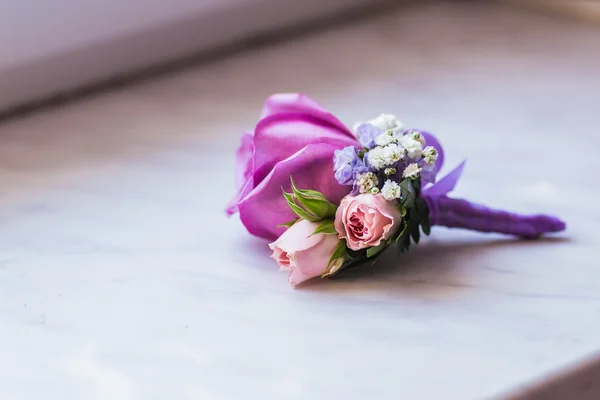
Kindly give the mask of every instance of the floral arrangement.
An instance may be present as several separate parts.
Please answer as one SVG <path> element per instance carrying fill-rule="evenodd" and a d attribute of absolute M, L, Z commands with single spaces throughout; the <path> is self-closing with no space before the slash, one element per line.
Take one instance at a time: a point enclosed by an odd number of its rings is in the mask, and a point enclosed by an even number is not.
<path fill-rule="evenodd" d="M 350 269 L 373 261 L 389 247 L 396 248 L 400 254 L 408 250 L 412 242 L 419 243 L 421 232 L 429 236 L 432 225 L 506 234 L 526 238 L 535 238 L 544 234 L 565 230 L 565 223 L 555 217 L 544 215 L 523 215 L 493 209 L 464 200 L 448 197 L 462 174 L 464 161 L 438 182 L 437 176 L 443 165 L 444 153 L 439 141 L 428 132 L 407 128 L 392 114 L 383 114 L 369 121 L 357 123 L 351 130 L 312 99 L 301 94 L 276 94 L 266 100 L 261 117 L 254 131 L 244 133 L 236 156 L 237 164 L 236 173 L 237 193 L 226 209 L 229 216 L 238 211 L 242 222 L 251 234 L 271 241 L 272 256 L 283 270 L 288 271 L 288 282 L 293 286 L 315 277 L 331 277 Z"/>

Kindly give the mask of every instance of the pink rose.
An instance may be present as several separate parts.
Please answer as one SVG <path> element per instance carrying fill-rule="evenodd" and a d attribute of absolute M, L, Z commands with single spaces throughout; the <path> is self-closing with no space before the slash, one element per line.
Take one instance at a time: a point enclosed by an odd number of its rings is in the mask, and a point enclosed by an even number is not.
<path fill-rule="evenodd" d="M 304 220 L 300 220 L 288 229 L 274 242 L 268 245 L 273 251 L 272 257 L 278 262 L 281 270 L 288 270 L 289 274 L 288 279 L 290 284 L 294 286 L 304 281 L 321 275 L 328 265 L 328 263 L 338 244 L 339 240 L 336 235 L 327 234 L 318 234 L 311 236 L 320 223 Z"/>
<path fill-rule="evenodd" d="M 281 192 L 282 187 L 290 192 L 290 174 L 298 187 L 320 191 L 333 203 L 337 204 L 350 191 L 352 187 L 339 185 L 334 176 L 333 161 L 334 150 L 350 146 L 360 147 L 355 137 L 341 122 L 312 99 L 301 94 L 279 94 L 269 97 L 265 103 L 261 118 L 253 132 L 243 134 L 241 144 L 236 154 L 236 179 L 237 193 L 228 205 L 226 211 L 230 216 L 239 210 L 241 220 L 251 234 L 268 239 L 273 240 L 283 233 L 284 228 L 276 227 L 296 217 L 288 206 Z"/>
<path fill-rule="evenodd" d="M 346 239 L 347 247 L 355 251 L 370 247 L 378 246 L 382 240 L 388 240 L 398 229 L 402 219 L 400 212 L 394 203 L 386 200 L 381 194 L 374 195 L 370 194 L 361 194 L 356 196 L 347 196 L 343 198 L 340 205 L 337 210 L 335 218 L 335 226 L 340 238 Z"/>

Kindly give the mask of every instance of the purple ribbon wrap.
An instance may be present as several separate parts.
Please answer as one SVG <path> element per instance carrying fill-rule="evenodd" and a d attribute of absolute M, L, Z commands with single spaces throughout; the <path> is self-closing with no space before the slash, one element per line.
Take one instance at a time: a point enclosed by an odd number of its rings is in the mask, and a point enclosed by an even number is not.
<path fill-rule="evenodd" d="M 421 195 L 429 207 L 429 217 L 431 225 L 443 226 L 453 228 L 460 228 L 482 232 L 494 232 L 526 238 L 534 238 L 547 233 L 563 231 L 566 227 L 565 223 L 556 217 L 547 215 L 524 215 L 493 209 L 461 199 L 454 199 L 446 196 L 456 185 L 463 171 L 466 161 L 464 161 L 446 176 L 435 184 L 423 190 Z"/>

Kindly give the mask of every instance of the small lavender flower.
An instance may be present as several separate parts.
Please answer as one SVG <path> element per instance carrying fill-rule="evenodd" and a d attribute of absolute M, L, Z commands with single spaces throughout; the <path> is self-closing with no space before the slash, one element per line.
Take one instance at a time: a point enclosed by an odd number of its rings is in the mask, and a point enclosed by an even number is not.
<path fill-rule="evenodd" d="M 334 176 L 337 181 L 342 185 L 352 185 L 353 183 L 353 170 L 352 166 L 348 164 L 345 164 L 336 170 Z"/>
<path fill-rule="evenodd" d="M 375 137 L 385 132 L 380 129 L 369 123 L 363 123 L 357 127 L 358 140 L 361 145 L 369 149 L 375 147 Z"/>
<path fill-rule="evenodd" d="M 349 146 L 341 150 L 334 150 L 334 162 L 335 178 L 341 185 L 354 185 L 357 178 L 357 175 L 369 172 L 369 169 L 363 160 L 361 160 L 356 150 L 353 146 Z"/>
<path fill-rule="evenodd" d="M 334 151 L 334 169 L 339 169 L 342 165 L 347 164 L 352 164 L 359 159 L 357 152 L 354 146 L 348 146 L 342 149 Z"/>
<path fill-rule="evenodd" d="M 361 161 L 357 154 L 356 149 L 352 146 L 348 146 L 341 150 L 334 150 L 334 162 L 335 178 L 341 185 L 352 185 L 354 180 L 353 171 L 354 167 L 358 161 Z"/>
<path fill-rule="evenodd" d="M 355 181 L 357 179 L 358 174 L 363 174 L 367 172 L 372 172 L 370 168 L 369 168 L 364 160 L 358 159 L 353 166 L 353 177 Z"/>

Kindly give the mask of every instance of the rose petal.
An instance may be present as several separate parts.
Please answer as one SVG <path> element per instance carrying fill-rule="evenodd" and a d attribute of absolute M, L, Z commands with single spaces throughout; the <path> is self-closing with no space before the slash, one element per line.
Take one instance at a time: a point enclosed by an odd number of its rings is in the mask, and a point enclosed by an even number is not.
<path fill-rule="evenodd" d="M 236 188 L 239 190 L 245 185 L 248 179 L 252 177 L 253 173 L 253 164 L 254 142 L 253 132 L 243 132 L 240 145 L 236 151 Z"/>
<path fill-rule="evenodd" d="M 311 236 L 318 226 L 318 223 L 313 223 L 306 220 L 301 220 L 288 229 L 274 242 L 270 246 L 273 250 L 276 246 L 285 252 L 291 253 L 308 249 L 318 244 L 323 237 L 323 235 L 319 234 Z"/>
<path fill-rule="evenodd" d="M 245 184 L 230 201 L 227 205 L 225 211 L 228 216 L 232 215 L 238 211 L 238 206 L 239 202 L 251 192 L 254 186 L 252 177 L 250 177 Z"/>
<path fill-rule="evenodd" d="M 326 132 L 325 137 L 301 141 L 294 146 L 290 146 L 286 140 L 273 142 L 272 137 L 267 137 L 263 144 L 257 158 L 263 160 L 262 154 L 267 154 L 268 165 L 262 167 L 255 176 L 255 171 L 260 165 L 255 167 L 254 160 L 254 132 L 245 132 L 242 137 L 241 144 L 236 153 L 236 183 L 237 193 L 228 204 L 225 211 L 229 216 L 238 211 L 238 203 L 269 173 L 275 162 L 280 161 L 292 155 L 308 144 L 325 142 L 334 143 L 331 136 L 340 140 L 340 147 L 357 145 L 357 140 L 347 127 L 315 101 L 307 96 L 297 93 L 271 95 L 265 102 L 261 117 L 266 118 L 283 114 L 295 114 L 299 119 L 303 117 L 310 121 L 320 121 L 311 128 L 322 129 Z M 307 126 L 303 127 L 294 133 L 296 137 L 305 135 Z M 281 118 L 278 117 L 274 119 L 281 124 Z M 277 152 L 272 152 L 273 148 L 277 149 Z M 287 135 L 283 139 L 290 139 Z"/>
<path fill-rule="evenodd" d="M 280 267 L 280 271 L 285 270 L 289 270 L 290 268 L 290 260 L 288 254 L 280 248 L 273 243 L 269 245 L 272 250 L 273 250 L 273 254 L 271 256 L 278 264 Z"/>
<path fill-rule="evenodd" d="M 334 235 L 321 235 L 320 242 L 310 249 L 295 252 L 291 257 L 291 266 L 288 278 L 289 283 L 293 286 L 297 285 L 307 280 L 321 275 L 325 268 L 338 243 L 338 238 Z"/>
<path fill-rule="evenodd" d="M 347 196 L 342 199 L 340 204 L 337 209 L 334 221 L 334 225 L 340 239 L 343 239 L 347 237 L 347 232 L 346 227 L 344 222 L 347 220 L 348 206 L 351 202 L 352 196 Z"/>
<path fill-rule="evenodd" d="M 261 115 L 261 119 L 279 113 L 299 113 L 318 118 L 337 128 L 342 133 L 350 138 L 355 139 L 353 134 L 345 125 L 313 99 L 301 93 L 282 93 L 272 95 L 265 101 Z"/>
<path fill-rule="evenodd" d="M 356 138 L 350 138 L 337 128 L 319 118 L 306 114 L 278 113 L 265 118 L 259 122 L 256 128 L 254 138 L 254 179 L 255 185 L 259 184 L 272 169 L 277 162 L 290 156 L 310 144 L 324 143 L 335 145 L 336 150 L 349 146 L 358 145 Z M 332 166 L 330 173 L 333 177 L 334 173 Z"/>
<path fill-rule="evenodd" d="M 237 212 L 237 203 L 247 195 L 252 189 L 254 187 L 253 182 L 254 163 L 253 159 L 254 147 L 254 141 L 253 132 L 244 132 L 241 138 L 240 145 L 236 151 L 235 179 L 236 187 L 236 193 L 227 205 L 225 210 L 227 215 L 231 215 Z"/>
<path fill-rule="evenodd" d="M 281 192 L 282 187 L 290 192 L 290 176 L 292 176 L 299 188 L 312 189 L 322 192 L 330 202 L 337 204 L 351 189 L 347 186 L 342 186 L 336 181 L 332 172 L 333 166 L 333 153 L 337 146 L 323 143 L 324 144 L 310 144 L 291 156 L 275 165 L 273 169 L 255 189 L 238 204 L 241 220 L 251 234 L 268 239 L 275 240 L 285 229 L 275 227 L 292 219 L 296 216 L 289 208 Z"/>
<path fill-rule="evenodd" d="M 377 209 L 382 217 L 386 217 L 388 221 L 382 222 L 383 231 L 382 233 L 384 241 L 388 239 L 396 232 L 400 225 L 402 220 L 401 215 L 396 206 L 393 202 L 386 201 L 381 195 L 375 195 L 373 201 Z"/>
<path fill-rule="evenodd" d="M 361 194 L 356 196 L 346 196 L 341 202 L 336 213 L 335 226 L 337 232 L 340 238 L 345 238 L 349 248 L 353 250 L 358 250 L 373 246 L 379 245 L 381 241 L 389 239 L 398 229 L 401 223 L 402 218 L 400 213 L 393 202 L 386 201 L 382 195 Z M 361 221 L 364 227 L 359 231 L 354 227 L 355 221 Z"/>

